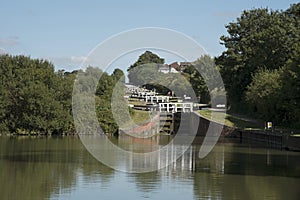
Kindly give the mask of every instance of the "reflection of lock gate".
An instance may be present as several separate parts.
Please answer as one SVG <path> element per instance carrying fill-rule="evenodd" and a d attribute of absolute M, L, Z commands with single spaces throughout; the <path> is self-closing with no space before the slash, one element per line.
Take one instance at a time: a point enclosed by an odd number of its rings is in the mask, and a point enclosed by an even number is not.
<path fill-rule="evenodd" d="M 189 37 L 176 31 L 162 28 L 140 28 L 121 33 L 113 37 L 106 40 L 95 48 L 92 52 L 90 52 L 88 57 L 82 65 L 84 67 L 100 62 L 102 66 L 111 66 L 113 60 L 139 49 L 149 49 L 149 47 L 173 54 L 185 60 L 194 60 L 207 53 L 205 51 L 202 47 Z M 102 143 L 102 139 L 96 140 L 95 137 L 101 137 L 101 135 L 96 134 L 89 138 L 88 135 L 79 135 L 84 145 L 98 160 L 112 168 L 128 172 L 147 172 L 156 170 L 167 166 L 165 165 L 153 165 L 153 161 L 145 159 L 145 156 L 151 156 L 151 154 L 133 154 L 129 152 L 120 150 L 110 143 Z M 205 137 L 203 143 L 204 148 L 201 148 L 199 152 L 199 157 L 204 158 L 211 150 L 216 143 L 222 131 L 221 127 L 211 129 L 210 125 L 207 131 L 215 137 Z M 72 104 L 73 115 L 76 129 L 79 132 L 82 125 L 77 122 L 81 122 L 80 119 L 91 119 L 92 122 L 97 122 L 96 115 L 92 113 L 92 118 L 90 114 L 95 111 L 94 103 L 92 100 L 89 104 L 91 111 L 92 112 L 84 113 L 79 112 L 75 106 L 76 104 Z M 206 77 L 205 75 L 214 74 L 214 78 L 207 80 L 208 91 L 212 91 L 217 84 L 219 88 L 225 88 L 221 76 L 215 67 L 209 67 L 208 70 L 198 70 L 200 74 Z M 200 119 L 197 117 L 191 119 L 197 119 L 196 121 L 184 120 L 183 125 L 186 122 L 194 126 L 183 126 L 192 129 L 192 137 L 184 137 L 183 141 L 178 136 L 181 132 L 176 133 L 173 140 L 183 144 L 183 152 L 188 148 L 196 135 L 199 122 L 195 122 Z M 140 167 L 132 169 L 124 168 L 124 162 L 129 159 L 138 159 L 141 158 L 144 164 Z M 107 157 L 105 153 L 98 154 L 97 150 L 102 151 L 100 152 L 107 151 L 112 152 L 114 149 L 115 154 L 121 162 L 121 166 L 111 161 L 111 156 Z M 89 123 L 84 124 L 86 129 L 92 129 L 88 132 L 97 132 L 98 126 L 89 126 Z M 73 91 L 73 101 L 75 102 L 84 103 L 79 99 L 75 99 L 80 95 L 74 95 Z M 169 143 L 165 148 L 160 149 L 157 153 L 161 155 L 165 153 L 165 149 L 169 147 Z M 107 54 L 107 46 L 115 50 L 112 52 Z M 172 161 L 173 162 L 182 155 L 177 153 L 175 157 Z M 190 107 L 190 112 L 184 114 L 189 114 L 193 115 L 197 112 L 192 112 L 192 107 Z M 222 104 L 226 105 L 226 98 L 225 93 L 223 95 L 225 100 Z M 81 81 L 77 81 L 79 88 L 81 87 Z M 90 98 L 94 99 L 94 94 L 90 94 Z M 93 64 L 87 63 L 93 59 Z M 120 41 L 122 41 L 122 48 L 120 48 Z M 100 143 L 100 145 L 96 145 L 95 142 Z M 193 51 L 188 51 L 186 50 L 193 49 Z M 182 114 L 184 112 L 178 112 Z M 196 99 L 195 97 L 191 99 Z"/>

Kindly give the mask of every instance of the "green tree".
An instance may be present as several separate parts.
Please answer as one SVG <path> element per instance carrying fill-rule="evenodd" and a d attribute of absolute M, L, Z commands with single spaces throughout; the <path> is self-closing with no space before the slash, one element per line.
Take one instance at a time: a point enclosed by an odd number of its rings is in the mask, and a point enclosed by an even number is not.
<path fill-rule="evenodd" d="M 253 77 L 253 82 L 247 87 L 246 98 L 247 102 L 251 105 L 254 112 L 258 114 L 259 117 L 265 120 L 276 120 L 277 123 L 280 119 L 275 119 L 278 111 L 278 106 L 280 106 L 280 102 L 278 102 L 279 96 L 281 91 L 282 83 L 280 79 L 281 70 L 272 70 L 264 69 L 266 70 L 260 69 Z"/>
<path fill-rule="evenodd" d="M 159 64 L 151 63 L 147 63 L 142 65 L 141 65 L 131 69 L 128 74 L 130 82 L 131 83 L 138 86 L 149 85 L 158 83 L 160 82 L 155 82 L 160 79 L 162 78 L 161 73 L 159 73 Z"/>
<path fill-rule="evenodd" d="M 142 54 L 135 63 L 128 68 L 129 73 L 130 71 L 130 70 L 138 66 L 140 66 L 144 64 L 154 63 L 159 64 L 164 64 L 164 59 L 159 57 L 159 56 L 155 54 L 150 51 L 144 51 L 146 52 Z"/>
<path fill-rule="evenodd" d="M 247 87 L 252 81 L 252 75 L 260 69 L 277 69 L 283 66 L 289 58 L 291 54 L 291 45 L 296 41 L 290 36 L 293 34 L 294 26 L 286 15 L 278 11 L 270 11 L 267 9 L 255 9 L 243 12 L 236 22 L 229 23 L 226 27 L 229 35 L 221 37 L 222 44 L 226 47 L 226 51 L 223 52 L 221 56 L 216 59 L 216 63 L 220 66 L 221 71 L 232 107 L 239 107 L 239 102 L 243 102 L 245 93 Z"/>
<path fill-rule="evenodd" d="M 114 106 L 118 106 L 118 114 L 122 115 L 123 113 L 127 111 L 128 107 L 127 103 L 124 98 L 124 73 L 119 69 L 115 69 L 111 75 L 97 68 L 89 66 L 86 70 L 79 73 L 75 83 L 75 87 L 73 94 L 75 98 L 73 98 L 73 111 L 76 121 L 76 125 L 78 125 L 79 131 L 82 131 L 86 133 L 92 130 L 94 131 L 99 125 L 105 134 L 114 134 L 118 133 L 119 125 L 116 120 L 117 117 L 113 115 L 112 104 L 114 98 L 119 98 L 115 102 Z M 96 121 L 95 118 L 95 111 L 96 113 Z"/>
<path fill-rule="evenodd" d="M 218 68 L 215 64 L 213 57 L 212 59 L 209 55 L 205 55 L 203 56 L 202 56 L 198 59 L 191 65 L 186 68 L 183 72 L 192 86 L 194 90 L 197 97 L 200 97 L 200 102 L 203 103 L 209 103 L 211 99 L 209 89 L 208 91 L 208 86 L 210 87 L 211 91 L 211 92 L 216 91 L 222 87 L 222 85 L 217 77 Z M 219 92 L 214 92 L 217 93 Z"/>
<path fill-rule="evenodd" d="M 118 132 L 119 125 L 120 121 L 122 120 L 126 120 L 129 118 L 119 117 L 122 119 L 118 120 L 118 116 L 123 116 L 127 111 L 128 107 L 127 103 L 124 98 L 125 92 L 124 84 L 125 80 L 124 72 L 118 68 L 113 71 L 112 75 L 108 75 L 105 71 L 102 75 L 99 80 L 96 93 L 97 97 L 96 102 L 97 115 L 99 123 L 104 132 L 110 134 L 114 134 Z M 116 116 L 113 115 L 112 102 L 114 102 L 113 106 L 117 106 L 119 108 Z"/>
<path fill-rule="evenodd" d="M 300 3 L 292 5 L 285 11 L 269 11 L 266 9 L 256 9 L 244 12 L 237 22 L 231 23 L 226 27 L 230 36 L 222 36 L 221 39 L 227 50 L 219 57 L 216 60 L 220 67 L 221 71 L 232 107 L 239 108 L 239 112 L 243 107 L 237 107 L 242 104 L 245 105 L 257 116 L 266 120 L 272 120 L 279 124 L 292 127 L 300 127 L 300 117 L 299 112 L 300 98 L 299 94 L 300 70 L 300 43 L 300 31 L 299 27 L 300 19 Z"/>
<path fill-rule="evenodd" d="M 148 87 L 153 87 L 155 83 L 151 84 L 150 84 L 157 75 L 158 77 L 158 69 L 160 65 L 164 64 L 164 59 L 155 54 L 150 51 L 146 51 L 146 52 L 139 56 L 138 60 L 128 68 L 128 76 L 129 80 L 132 84 L 139 85 L 148 85 Z"/>
<path fill-rule="evenodd" d="M 0 58 L 0 79 L 2 83 L 0 89 L 1 94 L 0 103 L 0 109 L 2 109 L 0 119 L 1 123 L 0 127 L 10 132 L 18 133 L 61 134 L 71 131 L 73 126 L 71 114 L 71 101 L 70 99 L 73 79 L 71 80 L 64 77 L 62 72 L 55 73 L 53 65 L 47 61 L 34 59 L 23 56 L 16 56 L 2 55 Z"/>
<path fill-rule="evenodd" d="M 291 61 L 287 62 L 283 69 L 283 71 L 280 78 L 281 78 L 282 84 L 280 100 L 281 105 L 280 109 L 281 113 L 282 121 L 285 125 L 300 128 L 300 66 L 299 59 L 296 61 Z"/>
<path fill-rule="evenodd" d="M 112 76 L 116 81 L 121 81 L 119 82 L 125 83 L 125 77 L 124 72 L 120 69 L 117 68 L 113 71 Z"/>

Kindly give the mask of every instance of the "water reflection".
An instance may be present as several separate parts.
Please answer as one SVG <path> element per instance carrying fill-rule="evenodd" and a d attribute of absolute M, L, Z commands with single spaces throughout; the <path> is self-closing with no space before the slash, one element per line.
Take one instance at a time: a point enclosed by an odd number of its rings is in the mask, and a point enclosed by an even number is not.
<path fill-rule="evenodd" d="M 140 173 L 155 171 L 166 167 L 174 162 L 183 155 L 190 145 L 189 145 L 194 138 L 191 136 L 176 136 L 168 139 L 165 144 L 161 144 L 163 140 L 164 136 L 159 136 L 148 138 L 135 138 L 125 135 L 119 137 L 116 142 L 114 138 L 108 138 L 107 136 L 99 134 L 92 135 L 81 135 L 80 138 L 87 149 L 95 158 L 108 166 L 123 172 Z"/>
<path fill-rule="evenodd" d="M 240 147 L 231 144 L 215 146 L 214 151 L 207 157 L 201 161 L 197 160 L 196 167 L 196 172 L 194 175 L 194 190 L 195 196 L 199 198 L 208 197 L 215 199 L 299 199 L 300 192 L 297 189 L 300 185 L 299 153 L 280 151 L 268 149 L 259 149 Z"/>
<path fill-rule="evenodd" d="M 238 143 L 224 142 L 216 146 L 205 159 L 199 159 L 199 151 L 201 139 L 192 146 L 173 164 L 158 171 L 148 173 L 128 174 L 112 170 L 94 159 L 84 148 L 79 139 L 75 137 L 55 138 L 14 138 L 0 137 L 0 199 L 79 199 L 85 196 L 91 199 L 97 199 L 102 197 L 106 199 L 126 198 L 135 199 L 147 198 L 162 199 L 179 198 L 190 199 L 299 199 L 300 173 L 300 153 L 242 146 Z M 171 137 L 157 137 L 147 141 L 138 141 L 125 138 L 106 138 L 127 150 L 133 149 L 140 152 L 144 149 L 148 151 L 151 146 L 163 146 L 173 141 Z M 182 146 L 173 143 L 170 147 L 172 153 L 163 157 L 152 157 L 154 164 L 169 162 L 172 158 L 172 154 L 183 150 Z M 130 160 L 122 165 L 133 167 L 140 164 Z M 114 162 L 118 162 L 118 159 L 114 158 Z"/>
<path fill-rule="evenodd" d="M 0 142 L 0 191 L 1 199 L 49 199 L 52 194 L 67 192 L 71 192 L 76 187 L 77 181 L 77 174 L 81 173 L 88 179 L 100 178 L 102 182 L 109 181 L 109 177 L 114 173 L 114 171 L 102 165 L 101 165 L 90 156 L 87 152 L 83 150 L 82 146 L 78 138 L 69 137 L 63 138 L 11 138 L 1 137 Z M 95 177 L 95 174 L 102 174 L 100 176 Z"/>

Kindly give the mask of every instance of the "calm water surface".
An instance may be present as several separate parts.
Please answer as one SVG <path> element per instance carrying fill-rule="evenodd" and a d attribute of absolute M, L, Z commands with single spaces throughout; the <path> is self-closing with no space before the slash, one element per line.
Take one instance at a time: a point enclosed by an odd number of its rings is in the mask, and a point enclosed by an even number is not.
<path fill-rule="evenodd" d="M 256 148 L 232 142 L 219 143 L 208 156 L 200 160 L 197 155 L 200 145 L 195 144 L 173 165 L 155 172 L 138 174 L 130 174 L 113 170 L 100 163 L 89 154 L 77 137 L 45 138 L 11 138 L 1 136 L 0 141 L 0 199 L 21 199 L 73 199 L 126 199 L 130 200 L 145 199 L 262 199 L 300 199 L 300 153 L 261 148 Z M 135 146 L 139 148 L 151 145 L 154 141 L 140 140 L 118 140 L 114 138 L 114 142 L 125 148 Z M 160 138 L 155 140 L 157 145 L 162 141 L 167 141 L 171 138 Z"/>

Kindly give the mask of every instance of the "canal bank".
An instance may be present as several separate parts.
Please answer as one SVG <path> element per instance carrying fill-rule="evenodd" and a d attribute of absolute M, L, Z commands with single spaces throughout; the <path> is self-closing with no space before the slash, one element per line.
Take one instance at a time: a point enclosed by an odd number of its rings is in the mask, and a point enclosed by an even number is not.
<path fill-rule="evenodd" d="M 235 127 L 231 127 L 204 117 L 200 114 L 198 112 L 194 112 L 194 116 L 198 116 L 200 118 L 199 123 L 199 127 L 197 133 L 197 135 L 201 136 L 205 136 L 209 126 L 214 128 L 218 128 L 222 127 L 221 137 L 226 137 L 239 138 L 241 143 L 252 143 L 261 144 L 266 147 L 284 150 L 296 151 L 300 151 L 300 137 L 295 135 L 283 133 L 279 131 L 271 130 L 250 129 L 246 129 Z"/>
<path fill-rule="evenodd" d="M 237 129 L 235 135 L 235 136 L 239 138 L 241 142 L 259 143 L 263 144 L 267 147 L 279 149 L 283 149 L 293 151 L 300 151 L 300 137 L 292 135 L 289 135 L 274 131 L 270 131 L 266 130 L 265 131 L 261 130 L 247 130 Z"/>
<path fill-rule="evenodd" d="M 119 133 L 125 133 L 137 137 L 150 137 L 159 134 L 164 134 L 168 135 L 177 134 L 184 135 L 218 137 L 239 138 L 240 142 L 257 143 L 261 143 L 266 147 L 296 151 L 300 151 L 300 137 L 295 136 L 272 130 L 263 130 L 261 125 L 262 123 L 256 120 L 243 117 L 244 116 L 226 114 L 224 109 L 220 109 L 216 108 L 199 110 L 195 103 L 187 101 L 187 98 L 176 98 L 169 96 L 158 94 L 158 93 L 141 88 L 136 87 L 132 90 L 128 89 L 127 95 L 128 93 L 129 106 L 136 110 L 142 110 L 149 113 L 156 112 L 156 116 L 138 125 L 134 125 L 124 128 L 119 128 Z"/>

